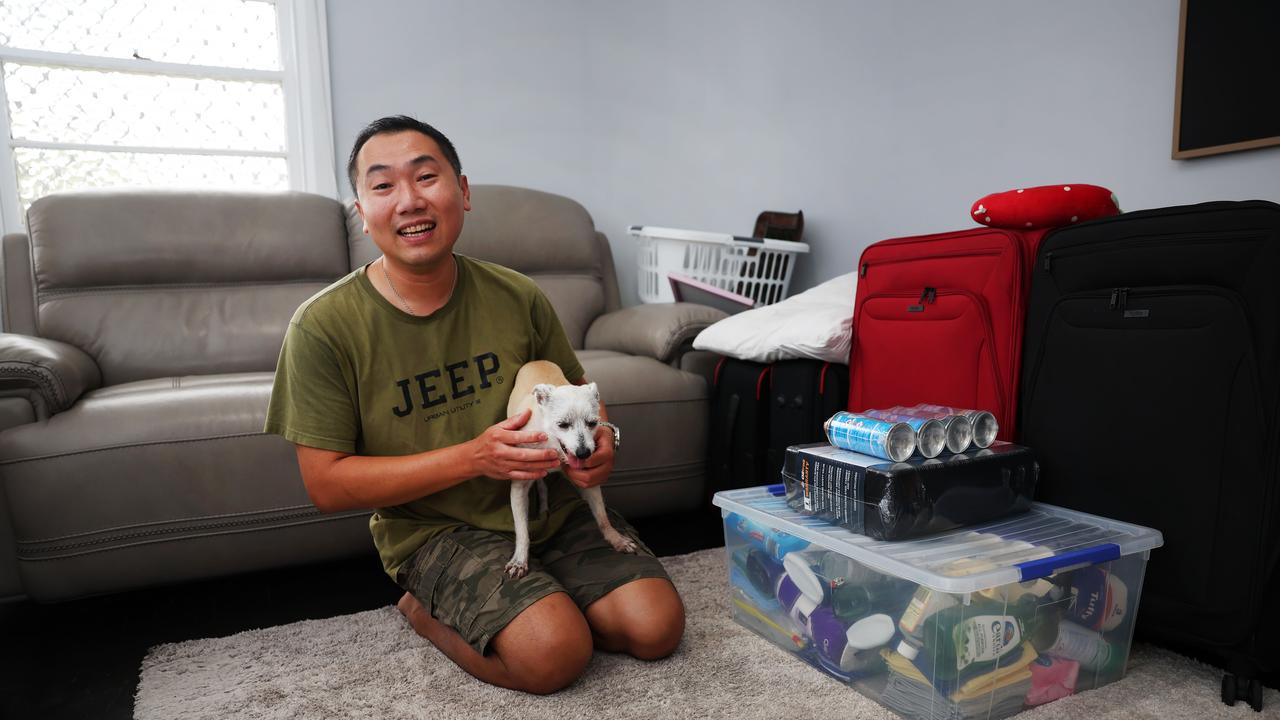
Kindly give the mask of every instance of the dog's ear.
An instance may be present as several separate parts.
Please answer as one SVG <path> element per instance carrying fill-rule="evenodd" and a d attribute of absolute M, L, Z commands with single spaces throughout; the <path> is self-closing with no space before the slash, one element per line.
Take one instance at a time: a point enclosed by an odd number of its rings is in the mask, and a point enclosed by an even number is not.
<path fill-rule="evenodd" d="M 532 391 L 536 401 L 540 405 L 545 405 L 549 401 L 555 386 L 543 383 L 535 385 Z"/>
<path fill-rule="evenodd" d="M 598 406 L 600 402 L 600 397 L 597 385 L 594 381 L 585 386 L 591 391 L 591 393 L 594 403 Z"/>

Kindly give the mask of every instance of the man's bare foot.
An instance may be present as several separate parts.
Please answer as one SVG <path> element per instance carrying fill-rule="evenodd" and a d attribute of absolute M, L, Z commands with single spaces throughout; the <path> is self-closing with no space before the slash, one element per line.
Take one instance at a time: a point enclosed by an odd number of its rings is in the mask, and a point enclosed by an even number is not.
<path fill-rule="evenodd" d="M 397 603 L 397 608 L 406 618 L 417 634 L 425 638 L 428 637 L 426 630 L 431 618 L 429 614 L 419 601 L 410 593 L 406 592 Z"/>

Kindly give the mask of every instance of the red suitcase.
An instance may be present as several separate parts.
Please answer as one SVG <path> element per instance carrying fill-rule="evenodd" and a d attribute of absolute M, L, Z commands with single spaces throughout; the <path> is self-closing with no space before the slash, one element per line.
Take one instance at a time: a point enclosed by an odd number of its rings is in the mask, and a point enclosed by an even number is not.
<path fill-rule="evenodd" d="M 853 323 L 849 409 L 855 411 L 923 402 L 992 411 L 1000 423 L 999 439 L 1013 440 L 1026 300 L 1037 249 L 1045 230 L 1023 232 L 977 227 L 972 230 L 884 240 L 867 247 L 861 255 Z"/>

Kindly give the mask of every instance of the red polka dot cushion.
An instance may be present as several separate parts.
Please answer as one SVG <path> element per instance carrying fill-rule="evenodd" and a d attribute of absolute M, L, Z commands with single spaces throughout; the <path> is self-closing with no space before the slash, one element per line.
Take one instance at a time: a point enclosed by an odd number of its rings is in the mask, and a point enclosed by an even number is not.
<path fill-rule="evenodd" d="M 1121 213 L 1114 193 L 1103 187 L 1085 184 L 1052 185 L 1018 189 L 988 195 L 973 203 L 970 216 L 981 225 L 1009 229 L 1029 229 L 1064 226 Z"/>

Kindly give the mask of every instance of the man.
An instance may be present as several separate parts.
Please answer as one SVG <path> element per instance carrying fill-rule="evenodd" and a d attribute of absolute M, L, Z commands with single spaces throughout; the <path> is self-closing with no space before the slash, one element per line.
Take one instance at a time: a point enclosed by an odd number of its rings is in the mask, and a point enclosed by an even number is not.
<path fill-rule="evenodd" d="M 383 254 L 305 302 L 291 320 L 278 367 L 265 429 L 295 442 L 300 470 L 309 495 L 321 511 L 376 507 L 369 526 L 387 572 L 406 591 L 398 606 L 415 630 L 466 671 L 490 684 L 537 693 L 555 692 L 582 675 L 594 647 L 646 659 L 666 657 L 678 646 L 684 627 L 684 606 L 660 563 L 642 544 L 635 555 L 617 553 L 603 540 L 586 506 L 569 483 L 589 488 L 605 482 L 613 466 L 614 437 L 603 424 L 596 430 L 596 451 L 580 468 L 560 467 L 555 450 L 517 447 L 546 437 L 523 429 L 530 413 L 504 418 L 511 383 L 522 363 L 541 358 L 557 363 L 573 383 L 588 382 L 549 303 L 532 281 L 514 271 L 452 253 L 470 206 L 469 186 L 452 143 L 436 129 L 404 115 L 375 120 L 359 134 L 349 158 L 348 173 L 365 230 Z M 530 573 L 513 580 L 502 571 L 513 550 L 510 481 L 546 478 L 551 503 L 546 517 L 530 517 Z M 638 541 L 634 529 L 614 513 L 616 529 Z"/>

